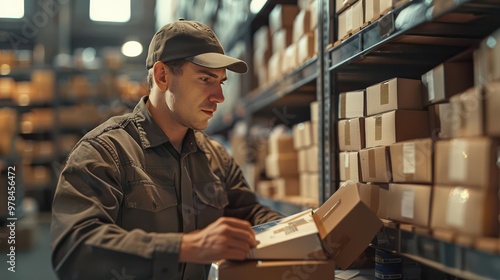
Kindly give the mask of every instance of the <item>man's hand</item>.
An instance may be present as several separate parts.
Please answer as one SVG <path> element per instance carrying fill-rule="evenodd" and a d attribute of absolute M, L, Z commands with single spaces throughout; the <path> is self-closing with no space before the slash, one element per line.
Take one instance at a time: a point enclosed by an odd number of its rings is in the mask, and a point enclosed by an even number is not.
<path fill-rule="evenodd" d="M 250 249 L 256 246 L 258 243 L 255 238 L 255 234 L 251 227 L 251 225 L 248 221 L 227 217 L 222 217 L 217 220 L 203 229 L 184 234 L 181 240 L 179 262 L 202 263 L 210 263 L 222 259 L 241 260 L 245 259 Z"/>

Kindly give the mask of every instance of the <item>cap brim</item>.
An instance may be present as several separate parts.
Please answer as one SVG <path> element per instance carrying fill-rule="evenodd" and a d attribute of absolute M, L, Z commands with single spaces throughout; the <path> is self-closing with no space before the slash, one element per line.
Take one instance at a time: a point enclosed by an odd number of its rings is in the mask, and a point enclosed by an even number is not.
<path fill-rule="evenodd" d="M 225 68 L 231 71 L 238 73 L 246 73 L 248 70 L 248 66 L 244 61 L 231 57 L 218 53 L 202 53 L 204 54 L 197 55 L 193 57 L 186 58 L 186 60 L 203 67 L 212 68 Z"/>

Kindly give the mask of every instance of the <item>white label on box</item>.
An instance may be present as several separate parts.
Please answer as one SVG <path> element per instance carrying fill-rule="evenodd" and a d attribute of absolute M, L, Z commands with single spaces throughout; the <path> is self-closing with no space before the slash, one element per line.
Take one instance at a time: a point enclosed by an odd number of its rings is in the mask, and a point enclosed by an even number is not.
<path fill-rule="evenodd" d="M 412 219 L 414 218 L 414 208 L 415 194 L 413 190 L 403 190 L 402 194 L 401 215 L 401 216 L 405 218 Z"/>
<path fill-rule="evenodd" d="M 447 225 L 461 228 L 465 226 L 465 217 L 467 201 L 469 200 L 470 195 L 468 190 L 460 187 L 452 189 L 449 195 L 448 200 L 446 216 L 446 221 Z"/>
<path fill-rule="evenodd" d="M 349 163 L 350 159 L 349 153 L 345 153 L 344 160 L 344 166 L 345 168 L 349 168 L 350 162 Z"/>
<path fill-rule="evenodd" d="M 347 271 L 336 270 L 335 273 L 335 278 L 337 279 L 348 280 L 360 274 L 360 271 L 358 270 L 345 270 Z"/>
<path fill-rule="evenodd" d="M 431 101 L 435 99 L 434 82 L 433 78 L 433 74 L 434 70 L 432 70 L 426 73 L 426 77 L 428 92 L 428 100 Z"/>
<path fill-rule="evenodd" d="M 404 144 L 403 145 L 403 174 L 415 174 L 416 170 L 415 157 L 415 143 L 406 143 Z"/>
<path fill-rule="evenodd" d="M 467 174 L 468 156 L 469 156 L 468 152 L 468 148 L 467 141 L 462 139 L 455 139 L 450 141 L 450 145 L 448 167 L 448 175 L 450 180 L 457 182 L 461 182 L 465 181 Z"/>

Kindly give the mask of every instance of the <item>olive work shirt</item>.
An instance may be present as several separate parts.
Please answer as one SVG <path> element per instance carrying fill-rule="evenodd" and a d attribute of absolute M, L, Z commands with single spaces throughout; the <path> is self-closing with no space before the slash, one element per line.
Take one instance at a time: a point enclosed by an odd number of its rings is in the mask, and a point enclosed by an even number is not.
<path fill-rule="evenodd" d="M 254 193 L 250 190 L 239 167 L 222 146 L 202 132 L 189 129 L 186 136 L 180 153 L 176 151 L 166 136 L 152 118 L 146 107 L 147 96 L 140 100 L 133 112 L 112 118 L 91 131 L 80 140 L 70 154 L 59 179 L 53 202 L 51 231 L 52 264 L 57 275 L 62 279 L 206 279 L 209 265 L 179 263 L 180 242 L 183 233 L 203 228 L 224 215 L 247 220 L 254 225 L 281 218 L 280 214 L 259 204 Z"/>

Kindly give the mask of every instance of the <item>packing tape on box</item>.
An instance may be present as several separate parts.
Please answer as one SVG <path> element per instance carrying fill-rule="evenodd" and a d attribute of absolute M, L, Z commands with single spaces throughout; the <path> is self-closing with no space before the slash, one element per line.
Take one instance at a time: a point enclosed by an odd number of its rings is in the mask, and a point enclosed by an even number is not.
<path fill-rule="evenodd" d="M 379 141 L 382 140 L 382 115 L 379 115 L 374 117 L 375 119 L 375 141 Z"/>
<path fill-rule="evenodd" d="M 368 157 L 369 173 L 369 177 L 371 178 L 375 178 L 376 176 L 376 168 L 375 155 L 375 151 L 374 149 L 370 149 L 369 151 L 368 149 Z"/>
<path fill-rule="evenodd" d="M 389 83 L 388 81 L 380 84 L 380 105 L 385 105 L 389 103 Z"/>
<path fill-rule="evenodd" d="M 346 114 L 347 98 L 347 94 L 341 94 L 340 97 L 340 118 L 346 118 Z"/>
<path fill-rule="evenodd" d="M 350 128 L 350 120 L 349 120 L 345 122 L 344 130 L 345 129 L 344 133 L 345 137 L 344 138 L 345 144 L 346 146 L 350 146 L 351 145 Z"/>

